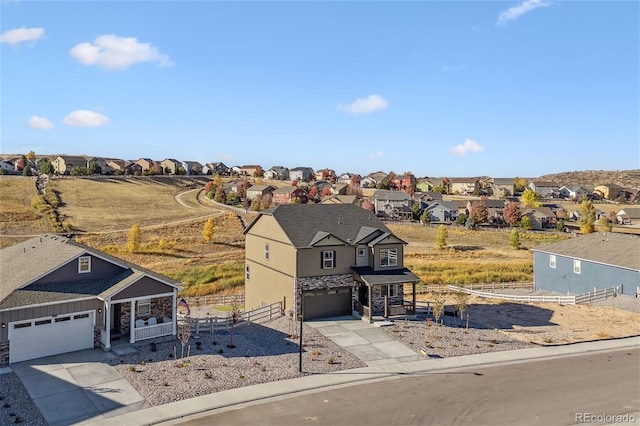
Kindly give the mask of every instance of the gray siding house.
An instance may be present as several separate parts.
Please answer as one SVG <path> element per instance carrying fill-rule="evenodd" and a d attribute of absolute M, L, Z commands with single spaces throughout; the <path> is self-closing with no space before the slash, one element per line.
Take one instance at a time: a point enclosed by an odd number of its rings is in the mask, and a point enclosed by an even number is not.
<path fill-rule="evenodd" d="M 621 286 L 623 294 L 635 295 L 640 284 L 640 236 L 617 233 L 592 233 L 562 241 L 540 245 L 532 250 L 534 254 L 534 288 L 564 293 L 583 294 L 598 289 Z"/>

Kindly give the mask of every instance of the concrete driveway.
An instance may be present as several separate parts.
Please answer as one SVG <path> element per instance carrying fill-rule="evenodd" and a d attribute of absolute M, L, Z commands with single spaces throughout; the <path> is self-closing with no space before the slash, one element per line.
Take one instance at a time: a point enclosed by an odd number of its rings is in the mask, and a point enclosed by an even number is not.
<path fill-rule="evenodd" d="M 313 328 L 363 361 L 369 366 L 376 366 L 417 360 L 421 358 L 416 352 L 387 334 L 381 327 L 350 316 L 345 316 L 318 320 L 305 321 L 305 324 Z"/>
<path fill-rule="evenodd" d="M 108 362 L 116 358 L 116 354 L 104 352 L 100 349 L 88 349 L 79 351 L 12 364 L 11 368 L 20 379 L 47 422 L 51 425 L 65 425 L 86 423 L 111 417 L 151 406 L 146 401 L 120 373 Z"/>

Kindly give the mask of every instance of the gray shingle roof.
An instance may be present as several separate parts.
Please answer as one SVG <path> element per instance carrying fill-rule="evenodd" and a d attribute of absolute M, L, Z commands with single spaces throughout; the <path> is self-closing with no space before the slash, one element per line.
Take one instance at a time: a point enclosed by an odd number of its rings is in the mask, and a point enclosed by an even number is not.
<path fill-rule="evenodd" d="M 376 190 L 373 195 L 373 199 L 374 198 L 378 200 L 403 201 L 407 200 L 411 202 L 412 198 L 408 193 L 403 191 L 385 190 Z"/>
<path fill-rule="evenodd" d="M 415 283 L 419 282 L 420 278 L 416 276 L 413 272 L 406 268 L 390 270 L 376 271 L 366 265 L 362 267 L 351 267 L 352 271 L 364 282 L 370 285 L 387 285 L 392 284 Z"/>
<path fill-rule="evenodd" d="M 542 244 L 533 249 L 533 251 L 548 253 L 589 261 L 612 265 L 640 271 L 640 236 L 617 233 L 604 233 L 596 232 L 557 242 Z"/>
<path fill-rule="evenodd" d="M 290 205 L 282 205 L 263 211 L 252 223 L 260 219 L 261 215 L 270 215 L 277 221 L 287 235 L 292 244 L 297 248 L 309 247 L 316 238 L 319 232 L 330 234 L 348 243 L 355 244 L 360 240 L 369 236 L 373 233 L 377 236 L 381 233 L 392 233 L 373 213 L 352 204 L 292 204 Z M 249 232 L 252 225 L 248 225 L 245 233 Z"/>

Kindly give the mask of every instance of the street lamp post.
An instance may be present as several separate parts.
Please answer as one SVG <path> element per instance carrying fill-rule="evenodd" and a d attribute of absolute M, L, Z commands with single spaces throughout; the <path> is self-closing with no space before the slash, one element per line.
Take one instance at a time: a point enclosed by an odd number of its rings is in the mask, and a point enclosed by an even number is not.
<path fill-rule="evenodd" d="M 300 285 L 300 319 L 299 342 L 299 372 L 302 372 L 302 363 L 303 343 L 303 308 L 304 304 L 303 297 L 304 293 L 303 292 L 302 285 Z"/>

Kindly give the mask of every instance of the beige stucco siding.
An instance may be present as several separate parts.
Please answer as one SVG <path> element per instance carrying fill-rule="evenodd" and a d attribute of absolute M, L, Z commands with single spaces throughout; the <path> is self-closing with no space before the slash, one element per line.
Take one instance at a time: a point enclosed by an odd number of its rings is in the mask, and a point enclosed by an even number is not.
<path fill-rule="evenodd" d="M 355 257 L 356 249 L 352 246 L 324 246 L 298 250 L 297 259 L 298 268 L 297 273 L 297 277 L 306 277 L 327 275 L 346 274 L 351 273 L 351 266 L 355 265 Z M 322 269 L 321 264 L 322 251 L 331 250 L 335 251 L 334 265 L 334 269 Z"/>
<path fill-rule="evenodd" d="M 59 315 L 76 312 L 96 310 L 104 306 L 103 302 L 97 299 L 95 299 L 63 303 L 51 305 L 39 306 L 0 312 L 0 322 L 8 325 L 5 328 L 0 328 L 0 341 L 4 341 L 8 340 L 8 326 L 9 322 L 19 321 L 37 318 L 49 317 L 53 315 Z M 95 313 L 96 325 L 102 325 L 103 320 L 102 315 Z"/>
<path fill-rule="evenodd" d="M 373 269 L 377 271 L 380 270 L 393 269 L 404 268 L 403 259 L 403 244 L 376 244 L 374 251 L 374 262 Z M 380 249 L 397 249 L 397 266 L 389 267 L 380 267 Z"/>
<path fill-rule="evenodd" d="M 249 278 L 247 281 L 245 275 L 245 310 L 249 310 L 257 308 L 264 304 L 268 304 L 278 302 L 286 298 L 284 309 L 287 310 L 291 308 L 294 298 L 294 277 L 278 271 L 262 264 L 246 259 L 245 268 L 249 267 Z"/>

